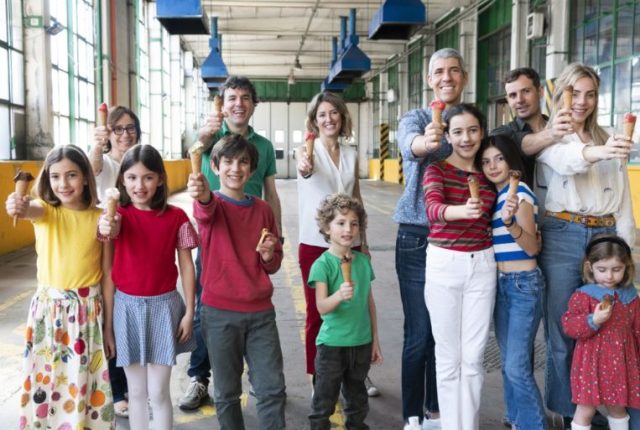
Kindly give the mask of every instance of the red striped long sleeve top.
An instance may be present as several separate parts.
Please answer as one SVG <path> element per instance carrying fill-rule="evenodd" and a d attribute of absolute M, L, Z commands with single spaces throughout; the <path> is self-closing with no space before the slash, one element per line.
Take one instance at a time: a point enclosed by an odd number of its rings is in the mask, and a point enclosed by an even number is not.
<path fill-rule="evenodd" d="M 430 224 L 429 243 L 439 247 L 458 251 L 471 252 L 486 249 L 492 247 L 490 222 L 492 210 L 496 197 L 495 190 L 482 173 L 463 171 L 444 160 L 427 166 L 423 179 L 423 187 L 427 218 Z M 465 219 L 453 221 L 446 220 L 444 216 L 446 207 L 450 205 L 464 205 L 470 197 L 467 179 L 470 175 L 476 176 L 480 184 L 480 196 L 482 203 L 482 216 L 478 219 Z"/>

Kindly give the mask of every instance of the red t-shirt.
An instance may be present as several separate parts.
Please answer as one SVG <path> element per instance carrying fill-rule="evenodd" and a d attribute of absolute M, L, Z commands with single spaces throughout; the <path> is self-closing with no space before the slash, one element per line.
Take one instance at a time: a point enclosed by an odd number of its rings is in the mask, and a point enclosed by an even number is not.
<path fill-rule="evenodd" d="M 425 169 L 423 181 L 424 194 L 427 217 L 430 226 L 429 243 L 439 247 L 458 251 L 471 252 L 486 249 L 492 247 L 492 234 L 490 223 L 492 212 L 492 208 L 496 199 L 496 192 L 482 173 L 461 170 L 445 161 L 441 161 L 430 165 Z M 467 178 L 471 175 L 475 176 L 480 184 L 480 198 L 482 202 L 482 216 L 477 219 L 465 219 L 453 221 L 447 221 L 444 217 L 445 208 L 449 205 L 465 205 L 470 196 Z"/>
<path fill-rule="evenodd" d="M 132 205 L 118 208 L 118 212 L 122 217 L 120 233 L 114 241 L 115 249 L 112 273 L 112 279 L 118 289 L 126 294 L 138 296 L 151 296 L 160 295 L 175 290 L 178 276 L 178 269 L 176 265 L 176 249 L 192 249 L 198 246 L 197 235 L 187 216 L 183 210 L 174 206 L 169 205 L 162 215 L 159 210 L 144 211 L 137 209 Z"/>
<path fill-rule="evenodd" d="M 212 194 L 212 201 L 205 206 L 194 200 L 194 216 L 197 222 L 201 243 L 202 274 L 200 280 L 203 289 L 201 302 L 215 308 L 237 312 L 258 312 L 274 308 L 271 301 L 274 288 L 268 275 L 275 273 L 280 267 L 283 256 L 281 243 L 277 241 L 273 257 L 269 262 L 265 263 L 256 249 L 263 228 L 267 228 L 277 238 L 279 234 L 272 210 L 266 202 L 256 197 L 250 196 L 239 202 L 217 192 Z"/>

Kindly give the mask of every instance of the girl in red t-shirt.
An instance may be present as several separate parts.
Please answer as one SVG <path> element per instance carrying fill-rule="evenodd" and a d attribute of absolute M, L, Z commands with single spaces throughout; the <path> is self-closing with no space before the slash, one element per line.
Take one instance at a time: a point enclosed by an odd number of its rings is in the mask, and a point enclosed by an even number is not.
<path fill-rule="evenodd" d="M 121 205 L 115 216 L 104 213 L 99 221 L 99 235 L 113 240 L 111 280 L 105 283 L 105 333 L 115 333 L 117 365 L 124 368 L 128 380 L 129 396 L 129 418 L 131 428 L 148 428 L 148 400 L 153 410 L 154 429 L 169 430 L 173 425 L 173 410 L 169 393 L 170 374 L 177 354 L 195 349 L 195 341 L 192 337 L 192 324 L 194 309 L 195 278 L 191 250 L 197 246 L 197 235 L 184 211 L 167 203 L 167 177 L 160 154 L 151 145 L 137 145 L 125 153 L 117 182 Z M 176 249 L 182 284 L 187 307 L 176 289 L 178 270 L 175 264 Z"/>

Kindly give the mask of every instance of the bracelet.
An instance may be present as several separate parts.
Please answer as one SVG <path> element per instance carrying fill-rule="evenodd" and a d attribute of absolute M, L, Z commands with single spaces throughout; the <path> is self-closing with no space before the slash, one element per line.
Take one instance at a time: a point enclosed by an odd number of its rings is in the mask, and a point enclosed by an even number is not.
<path fill-rule="evenodd" d="M 311 177 L 313 173 L 311 172 L 310 172 L 306 175 L 302 175 L 301 174 L 302 178 L 307 179 Z"/>
<path fill-rule="evenodd" d="M 522 236 L 523 232 L 523 228 L 521 226 L 520 228 L 520 234 L 516 237 L 514 237 L 512 236 L 514 240 L 516 240 L 520 238 Z"/>
<path fill-rule="evenodd" d="M 509 223 L 503 222 L 504 226 L 507 228 L 508 228 L 512 227 L 515 221 L 514 222 L 514 217 L 512 217 L 510 222 Z"/>

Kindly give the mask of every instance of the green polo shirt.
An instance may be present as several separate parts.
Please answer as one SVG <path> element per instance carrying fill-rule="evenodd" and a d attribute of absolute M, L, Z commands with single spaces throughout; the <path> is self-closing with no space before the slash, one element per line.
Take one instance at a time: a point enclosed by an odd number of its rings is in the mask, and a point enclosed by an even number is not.
<path fill-rule="evenodd" d="M 274 148 L 272 144 L 269 140 L 258 134 L 249 125 L 247 135 L 244 137 L 257 148 L 259 157 L 256 171 L 251 176 L 245 186 L 244 193 L 262 198 L 263 196 L 263 186 L 265 178 L 276 174 L 276 164 Z M 220 185 L 219 177 L 212 171 L 210 160 L 211 151 L 215 143 L 203 154 L 202 161 L 202 172 L 208 180 L 211 190 L 220 190 Z M 217 142 L 224 136 L 228 134 L 232 134 L 227 125 L 226 121 L 223 121 L 221 129 L 213 136 L 213 141 Z"/>

